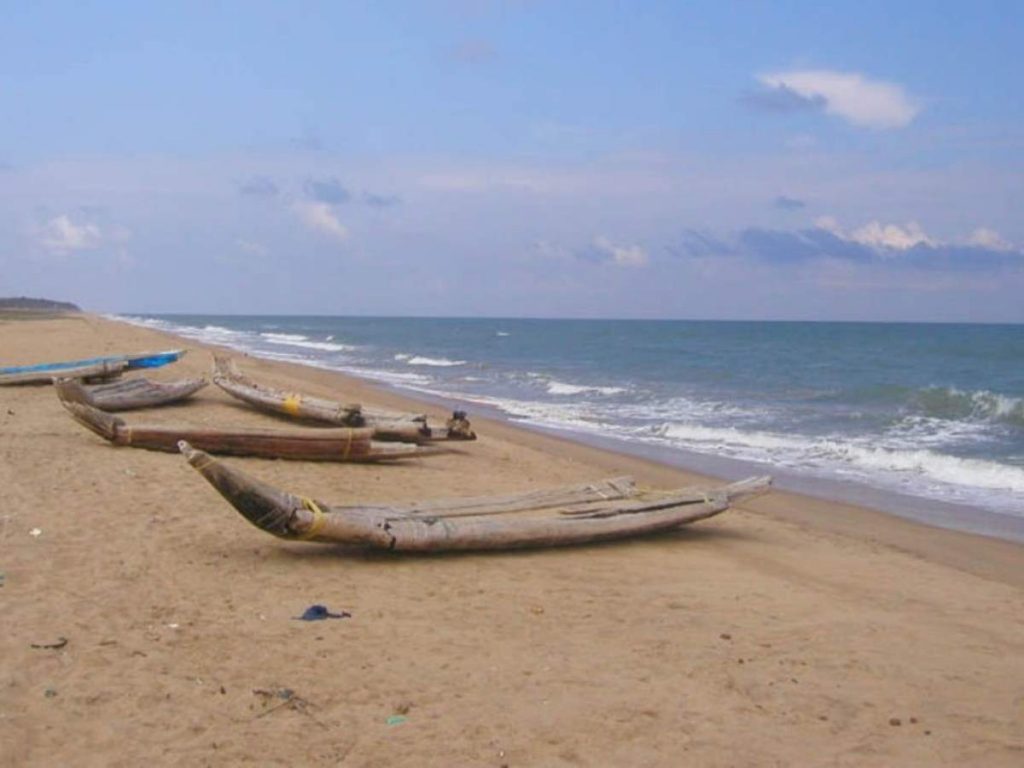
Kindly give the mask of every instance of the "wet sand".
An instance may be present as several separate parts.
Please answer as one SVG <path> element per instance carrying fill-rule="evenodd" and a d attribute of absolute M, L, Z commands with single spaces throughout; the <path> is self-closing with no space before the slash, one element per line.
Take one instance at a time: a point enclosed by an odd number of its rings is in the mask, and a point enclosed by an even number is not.
<path fill-rule="evenodd" d="M 251 527 L 178 456 L 110 446 L 73 422 L 47 386 L 0 389 L 0 765 L 247 765 L 469 766 L 1022 765 L 1024 753 L 1024 546 L 933 528 L 852 506 L 778 492 L 672 534 L 610 544 L 554 550 L 436 556 L 361 554 L 326 546 L 279 541 Z M 668 488 L 709 479 L 487 419 L 473 419 L 481 439 L 453 454 L 388 466 L 225 459 L 261 479 L 308 496 L 349 503 L 524 490 L 627 473 L 647 485 Z M 185 360 L 149 375 L 164 381 L 209 372 L 209 349 L 152 331 L 86 316 L 0 321 L 0 365 L 187 346 Z M 347 401 L 444 413 L 347 376 L 278 362 L 240 358 L 243 369 L 269 383 Z M 123 415 L 130 422 L 263 426 L 286 423 L 247 409 L 211 386 L 185 405 Z M 315 602 L 352 617 L 311 623 L 292 620 Z"/>

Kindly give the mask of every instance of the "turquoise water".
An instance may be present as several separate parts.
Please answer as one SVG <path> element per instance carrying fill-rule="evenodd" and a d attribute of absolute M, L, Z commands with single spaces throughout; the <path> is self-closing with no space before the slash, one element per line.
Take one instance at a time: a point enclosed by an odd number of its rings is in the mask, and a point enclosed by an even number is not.
<path fill-rule="evenodd" d="M 905 512 L 971 529 L 970 516 L 996 515 L 1012 526 L 1024 519 L 1024 326 L 754 322 L 358 318 L 295 316 L 164 316 L 123 318 L 201 340 L 230 345 L 259 355 L 347 371 L 426 395 L 462 402 L 528 425 L 567 432 L 622 449 L 732 475 L 767 467 L 792 487 L 871 503 L 872 493 L 889 509 L 895 491 Z"/>

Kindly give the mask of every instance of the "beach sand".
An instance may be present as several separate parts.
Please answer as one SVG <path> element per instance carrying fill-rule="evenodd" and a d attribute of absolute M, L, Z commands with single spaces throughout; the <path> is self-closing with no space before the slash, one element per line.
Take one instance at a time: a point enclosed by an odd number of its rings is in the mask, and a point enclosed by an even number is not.
<path fill-rule="evenodd" d="M 250 526 L 178 456 L 110 446 L 72 421 L 47 386 L 0 388 L 0 766 L 270 765 L 435 766 L 1022 766 L 1024 755 L 1024 546 L 932 528 L 859 508 L 778 492 L 669 535 L 580 548 L 448 556 L 354 554 L 326 546 L 279 541 Z M 473 420 L 481 439 L 455 453 L 388 467 L 228 458 L 224 460 L 282 488 L 342 503 L 515 491 L 631 472 L 642 484 L 670 487 L 708 479 L 484 419 Z M 10 365 L 186 345 L 191 352 L 182 362 L 150 374 L 165 381 L 209 371 L 208 349 L 157 332 L 83 315 L 0 322 L 0 360 Z M 247 358 L 242 368 L 268 382 L 342 400 L 422 410 L 407 399 L 331 372 Z M 186 405 L 124 415 L 129 422 L 262 425 L 283 423 L 234 403 L 212 385 Z M 292 620 L 315 602 L 352 617 L 313 623 Z M 67 638 L 61 649 L 33 648 Z"/>

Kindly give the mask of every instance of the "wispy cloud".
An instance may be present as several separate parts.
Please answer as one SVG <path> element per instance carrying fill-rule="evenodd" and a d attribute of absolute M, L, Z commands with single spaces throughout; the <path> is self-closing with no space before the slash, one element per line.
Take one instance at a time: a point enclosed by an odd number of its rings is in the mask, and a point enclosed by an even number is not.
<path fill-rule="evenodd" d="M 798 230 L 778 230 L 752 227 L 741 230 L 733 238 L 721 239 L 705 233 L 686 231 L 679 248 L 670 249 L 671 253 L 706 260 L 746 259 L 778 265 L 831 261 L 852 264 L 870 264 L 935 272 L 995 272 L 1008 269 L 1024 271 L 1024 252 L 1004 239 L 995 230 L 977 228 L 967 239 L 944 241 L 928 236 L 920 226 L 913 222 L 901 225 L 872 222 L 845 232 L 833 217 L 821 217 L 813 228 Z"/>
<path fill-rule="evenodd" d="M 324 235 L 338 242 L 342 242 L 348 239 L 348 229 L 339 220 L 329 204 L 322 202 L 298 202 L 293 205 L 293 211 L 302 223 L 309 229 Z"/>
<path fill-rule="evenodd" d="M 790 197 L 784 195 L 780 195 L 773 200 L 773 205 L 777 208 L 784 210 L 791 211 L 800 210 L 806 207 L 806 203 L 802 200 Z"/>
<path fill-rule="evenodd" d="M 995 230 L 985 227 L 979 227 L 972 232 L 966 240 L 967 245 L 980 247 L 996 251 L 1011 251 L 1015 250 L 1015 246 L 1004 238 Z"/>
<path fill-rule="evenodd" d="M 264 176 L 254 176 L 239 185 L 239 193 L 246 196 L 265 197 L 273 197 L 277 195 L 279 191 L 279 187 L 271 178 Z"/>
<path fill-rule="evenodd" d="M 773 111 L 790 111 L 813 108 L 841 118 L 857 126 L 882 129 L 900 128 L 909 125 L 920 111 L 920 106 L 907 94 L 902 86 L 889 82 L 870 79 L 858 73 L 840 72 L 828 70 L 792 70 L 758 75 L 757 79 L 765 89 L 745 99 L 750 105 Z"/>
<path fill-rule="evenodd" d="M 306 180 L 304 187 L 307 197 L 319 202 L 331 204 L 340 204 L 348 202 L 351 198 L 351 194 L 336 178 L 318 179 L 311 178 Z"/>
<path fill-rule="evenodd" d="M 744 93 L 740 98 L 741 102 L 756 110 L 775 113 L 784 113 L 815 110 L 824 110 L 827 104 L 826 99 L 822 95 L 806 96 L 785 85 L 780 85 Z"/>
<path fill-rule="evenodd" d="M 908 222 L 904 225 L 894 224 L 884 224 L 876 220 L 868 223 L 847 233 L 842 232 L 835 217 L 825 216 L 816 220 L 816 226 L 846 240 L 875 248 L 903 251 L 919 245 L 934 246 L 939 244 L 928 236 L 917 222 Z"/>
<path fill-rule="evenodd" d="M 604 236 L 596 236 L 589 245 L 577 252 L 576 256 L 582 260 L 597 263 L 607 263 L 622 267 L 644 267 L 649 261 L 646 251 L 637 245 L 625 245 L 617 244 Z"/>
<path fill-rule="evenodd" d="M 241 238 L 236 240 L 235 244 L 240 251 L 249 255 L 262 257 L 269 254 L 269 249 L 263 244 L 250 240 Z"/>
<path fill-rule="evenodd" d="M 45 249 L 58 254 L 64 254 L 80 251 L 96 250 L 103 242 L 103 235 L 99 226 L 91 222 L 75 223 L 66 213 L 49 219 L 40 229 L 38 240 Z"/>

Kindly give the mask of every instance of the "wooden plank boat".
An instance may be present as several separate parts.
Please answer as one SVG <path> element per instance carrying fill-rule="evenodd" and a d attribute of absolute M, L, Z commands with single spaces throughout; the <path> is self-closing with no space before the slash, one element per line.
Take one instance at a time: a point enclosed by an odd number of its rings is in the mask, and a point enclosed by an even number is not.
<path fill-rule="evenodd" d="M 287 392 L 260 384 L 238 370 L 232 359 L 215 354 L 213 378 L 214 383 L 228 394 L 263 411 L 282 415 L 297 419 L 348 427 L 372 427 L 375 431 L 375 438 L 383 440 L 400 440 L 420 442 L 438 440 L 475 440 L 476 436 L 464 412 L 456 410 L 443 428 L 428 426 L 426 415 L 379 409 L 367 409 L 358 404 L 346 404 L 313 396 Z"/>
<path fill-rule="evenodd" d="M 623 538 L 668 530 L 724 512 L 733 500 L 766 492 L 772 483 L 769 477 L 754 478 L 706 491 L 690 489 L 640 493 L 629 478 L 619 478 L 594 484 L 507 496 L 445 500 L 389 506 L 335 506 L 277 489 L 223 464 L 183 440 L 178 447 L 186 458 L 244 517 L 259 528 L 284 539 L 348 544 L 367 548 L 400 551 L 487 550 L 568 545 Z"/>
<path fill-rule="evenodd" d="M 209 384 L 204 378 L 186 379 L 168 383 L 155 382 L 143 377 L 106 384 L 87 386 L 76 379 L 64 378 L 58 379 L 55 383 L 59 398 L 67 401 L 82 403 L 107 412 L 113 412 L 161 406 L 179 402 L 191 396 Z"/>
<path fill-rule="evenodd" d="M 213 453 L 272 458 L 329 461 L 366 462 L 412 458 L 444 452 L 439 448 L 405 443 L 383 443 L 372 440 L 372 430 L 355 428 L 288 430 L 202 428 L 186 426 L 163 426 L 129 425 L 122 419 L 86 404 L 61 399 L 62 403 L 76 421 L 113 444 L 176 453 L 179 440 L 187 440 Z"/>
<path fill-rule="evenodd" d="M 23 366 L 11 366 L 0 368 L 0 384 L 30 384 L 51 383 L 56 377 L 102 379 L 118 377 L 124 370 L 130 370 L 160 367 L 176 361 L 185 354 L 185 350 L 169 350 L 160 352 L 149 352 L 101 357 L 72 361 L 57 362 Z"/>

